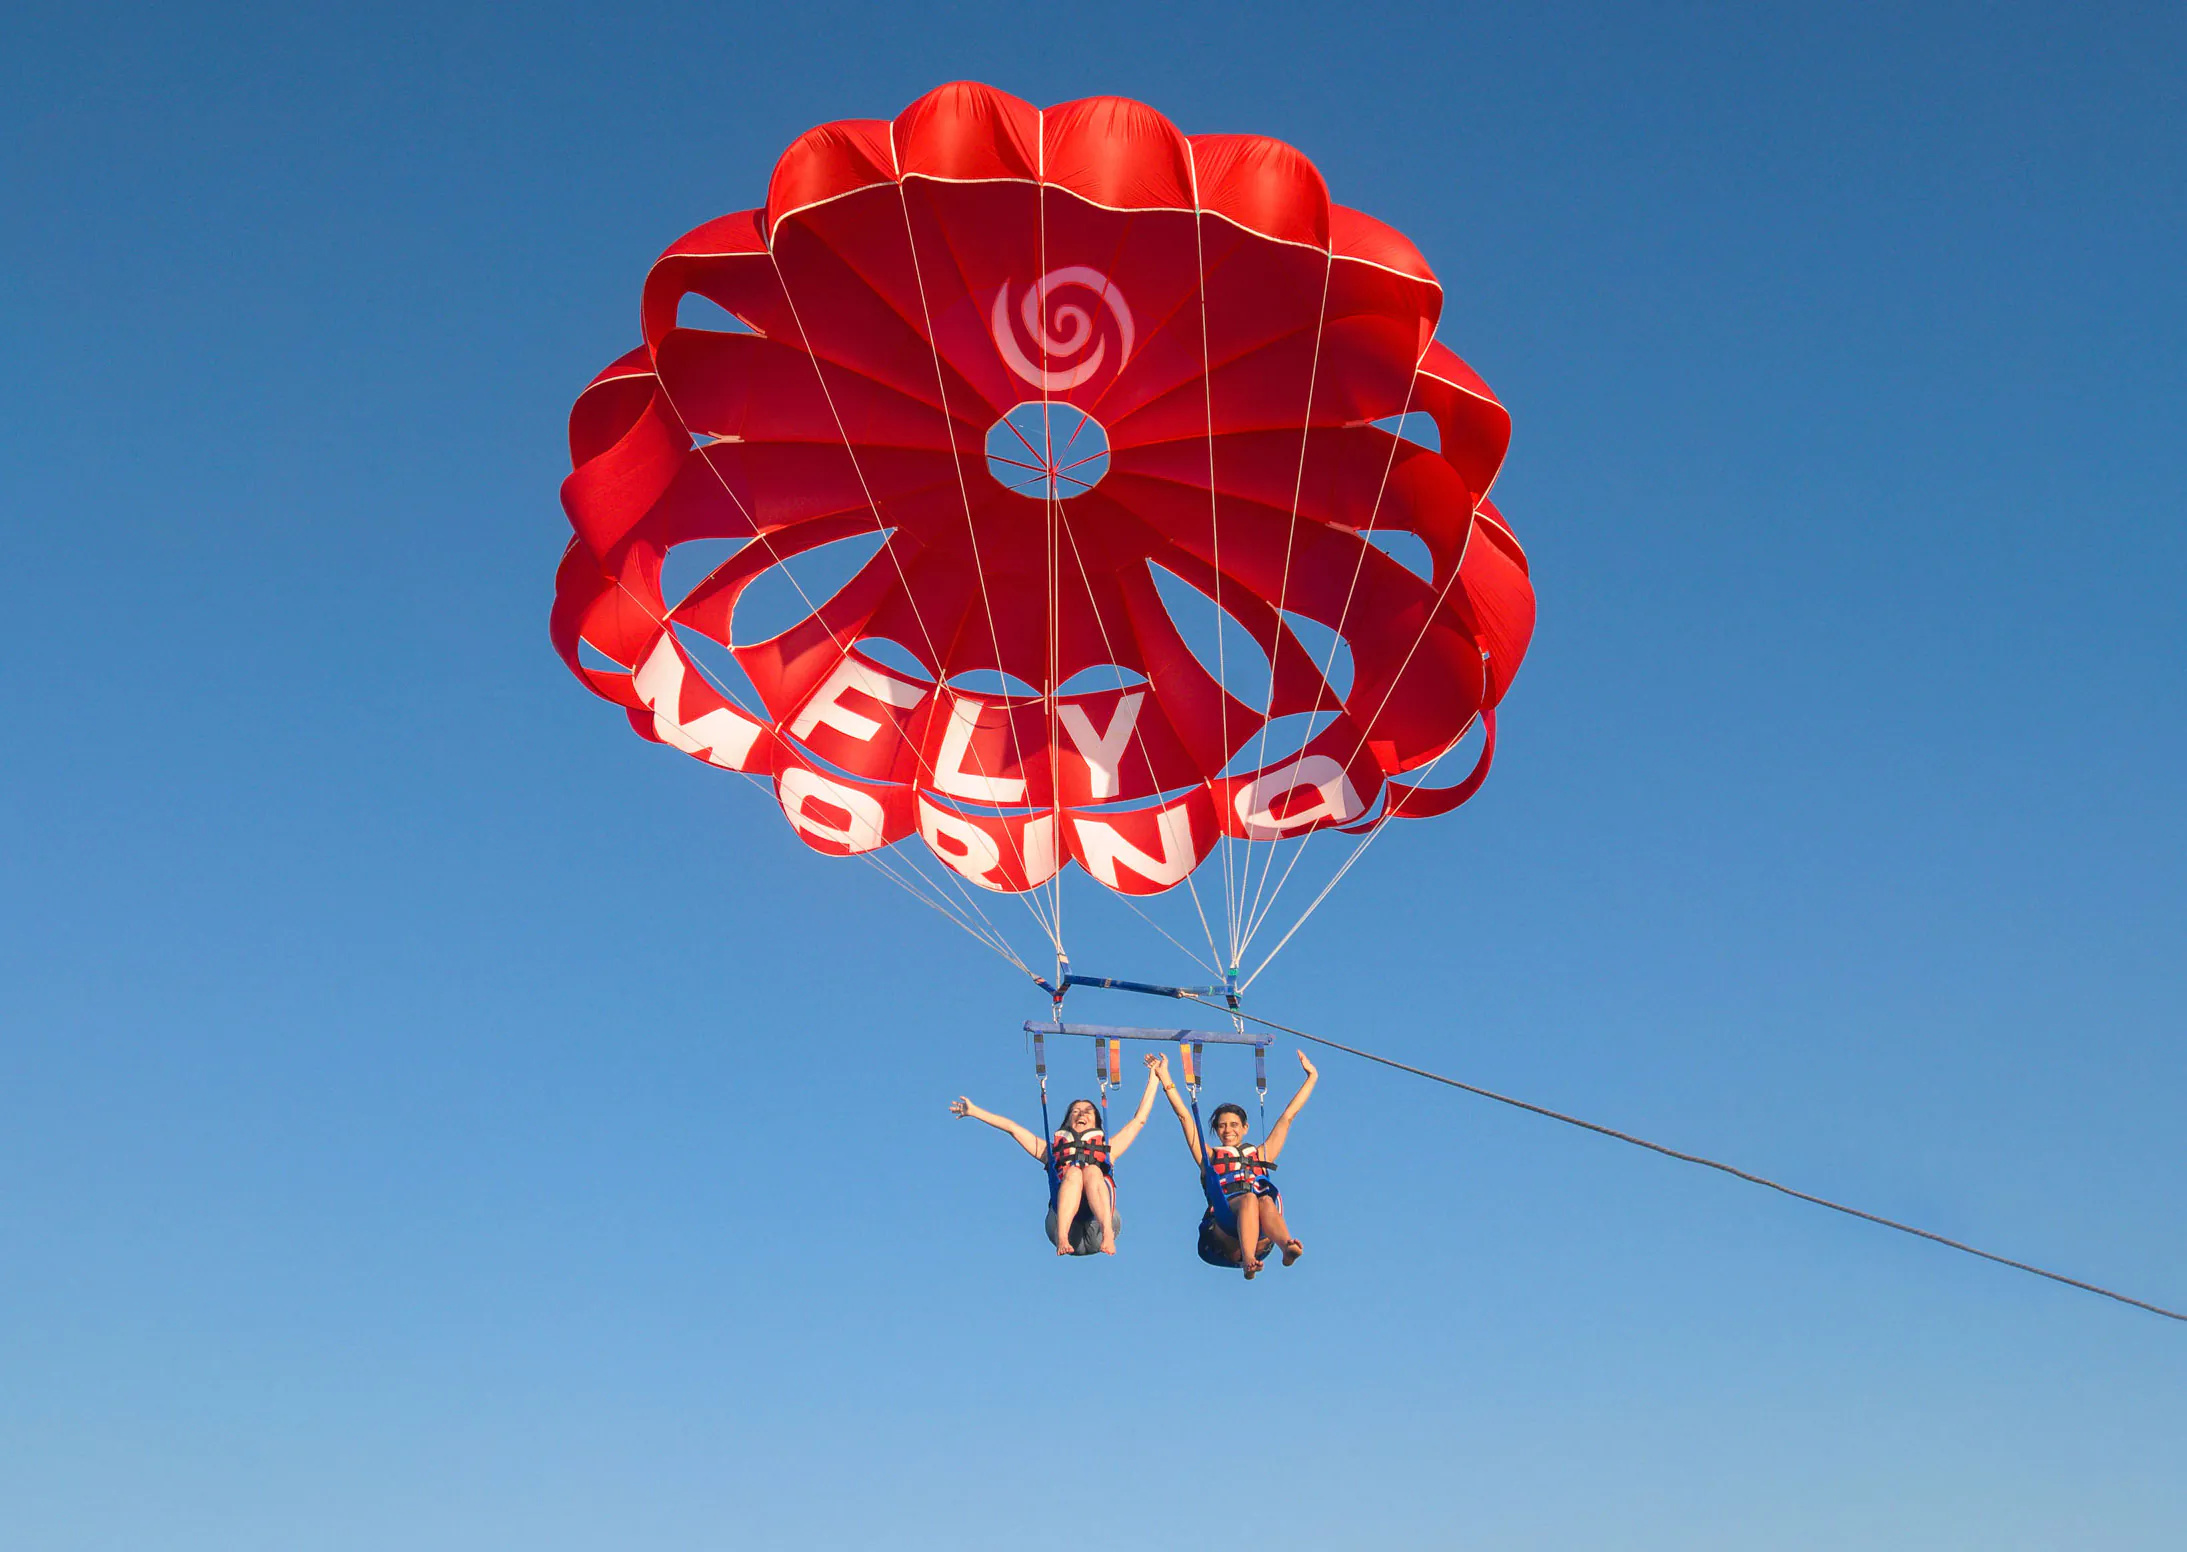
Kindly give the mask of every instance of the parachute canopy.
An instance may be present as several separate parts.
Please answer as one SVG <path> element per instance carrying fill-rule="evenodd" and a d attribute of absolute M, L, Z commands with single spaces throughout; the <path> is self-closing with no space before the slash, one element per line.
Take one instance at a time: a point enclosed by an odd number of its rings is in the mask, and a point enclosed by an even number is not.
<path fill-rule="evenodd" d="M 1177 886 L 1225 837 L 1255 843 L 1444 812 L 1472 794 L 1487 762 L 1456 787 L 1417 781 L 1505 694 L 1532 633 L 1533 599 L 1520 546 L 1486 497 L 1508 443 L 1509 416 L 1484 383 L 1435 337 L 1444 293 L 1413 244 L 1375 219 L 1332 203 L 1316 167 L 1286 144 L 1244 135 L 1187 136 L 1143 104 L 1103 97 L 1040 110 L 992 88 L 964 82 L 932 91 L 894 120 L 837 121 L 809 132 L 783 153 L 759 208 L 720 217 L 671 244 L 644 282 L 641 344 L 601 373 L 575 403 L 564 504 L 575 533 L 558 574 L 551 635 L 570 669 L 646 737 L 768 783 L 795 833 L 822 853 L 865 853 L 916 837 L 949 870 L 987 891 L 1028 891 L 1073 862 L 1111 890 L 1141 895 Z M 758 579 L 798 557 L 863 536 L 872 552 L 841 587 L 762 640 L 738 634 L 738 605 Z M 664 557 L 699 540 L 742 542 L 682 597 L 663 596 Z M 1258 660 L 1194 645 L 1174 610 L 1179 595 L 1203 600 Z M 727 649 L 754 695 L 704 672 L 699 650 Z M 1439 447 L 1376 424 L 1424 413 Z M 681 326 L 693 296 L 714 304 L 711 329 Z"/>

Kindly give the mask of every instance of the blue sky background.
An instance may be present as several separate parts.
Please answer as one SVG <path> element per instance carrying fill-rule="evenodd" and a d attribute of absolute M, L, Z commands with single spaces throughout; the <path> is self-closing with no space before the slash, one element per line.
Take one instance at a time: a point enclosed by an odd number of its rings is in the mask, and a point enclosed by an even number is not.
<path fill-rule="evenodd" d="M 1127 1161 L 1125 1255 L 1059 1266 L 1040 1248 L 1038 1172 L 942 1107 L 958 1091 L 1029 1116 L 1022 984 L 861 868 L 814 858 L 744 786 L 639 740 L 565 675 L 545 640 L 568 401 L 634 335 L 644 265 L 687 227 L 759 200 L 779 148 L 820 120 L 890 114 L 939 81 L 976 76 L 1040 103 L 1111 91 L 1154 102 L 1188 130 L 1262 131 L 1303 147 L 1342 199 L 1412 234 L 1450 287 L 1443 336 L 1499 389 L 1518 427 L 1499 497 L 1531 553 L 1543 613 L 1487 791 L 1460 815 L 1377 850 L 1255 993 L 1262 1011 L 2172 1304 L 2187 1304 L 2184 723 L 2187 139 L 2177 7 L 783 7 L 17 7 L 0 50 L 0 336 L 12 640 L 0 802 L 0 1541 L 40 1549 L 996 1547 L 1061 1536 L 1134 1546 L 2177 1548 L 2187 1540 L 2187 1332 L 2165 1322 L 1335 1055 L 1284 1163 L 1307 1262 L 1245 1288 L 1190 1258 L 1195 1185 L 1169 1130 Z"/>

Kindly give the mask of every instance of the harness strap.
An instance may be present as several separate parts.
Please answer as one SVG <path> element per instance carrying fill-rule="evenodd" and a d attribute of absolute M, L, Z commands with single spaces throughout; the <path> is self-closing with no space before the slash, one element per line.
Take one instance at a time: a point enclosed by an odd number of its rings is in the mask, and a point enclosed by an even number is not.
<path fill-rule="evenodd" d="M 1201 1139 L 1200 1177 L 1204 1196 L 1211 1214 L 1220 1228 L 1235 1237 L 1238 1225 L 1210 1161 L 1211 1152 L 1204 1140 L 1205 1135 L 1199 1108 L 1197 1084 L 1190 1087 L 1190 1105 L 1196 1136 Z"/>
<path fill-rule="evenodd" d="M 1060 1189 L 1060 1180 L 1053 1141 L 1053 1131 L 1050 1121 L 1044 1059 L 1041 1064 L 1039 1083 L 1044 1133 L 1050 1138 L 1044 1150 L 1043 1166 L 1049 1182 L 1049 1205 L 1052 1210 L 1057 1205 Z"/>
<path fill-rule="evenodd" d="M 1225 1173 L 1248 1173 L 1258 1176 L 1278 1167 L 1276 1163 L 1262 1158 L 1256 1149 L 1250 1145 L 1246 1148 L 1236 1149 L 1220 1146 L 1207 1149 L 1210 1154 L 1222 1160 L 1229 1166 Z"/>

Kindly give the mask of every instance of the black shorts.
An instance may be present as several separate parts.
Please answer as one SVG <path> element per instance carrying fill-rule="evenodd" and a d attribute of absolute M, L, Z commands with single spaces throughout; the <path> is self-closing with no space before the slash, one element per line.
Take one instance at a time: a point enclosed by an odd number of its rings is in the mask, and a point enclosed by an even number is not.
<path fill-rule="evenodd" d="M 1237 1242 L 1234 1235 L 1222 1228 L 1211 1207 L 1204 1214 L 1199 1226 L 1196 1249 L 1199 1258 L 1208 1264 L 1227 1269 L 1236 1269 L 1242 1264 L 1234 1248 Z M 1260 1248 L 1262 1252 L 1273 1248 L 1273 1238 L 1264 1236 Z"/>

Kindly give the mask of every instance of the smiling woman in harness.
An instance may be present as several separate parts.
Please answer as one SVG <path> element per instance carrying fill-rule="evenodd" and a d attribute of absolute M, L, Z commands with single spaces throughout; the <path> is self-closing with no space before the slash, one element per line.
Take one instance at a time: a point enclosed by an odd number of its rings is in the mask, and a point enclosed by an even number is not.
<path fill-rule="evenodd" d="M 961 1096 L 950 1105 L 952 1115 L 976 1119 L 1005 1132 L 1046 1168 L 1050 1185 L 1045 1231 L 1059 1256 L 1114 1254 L 1120 1221 L 1116 1211 L 1113 1164 L 1137 1138 L 1150 1113 L 1157 1084 L 1155 1056 L 1148 1056 L 1149 1078 L 1134 1116 L 1111 1138 L 1105 1132 L 1101 1111 L 1094 1101 L 1079 1098 L 1066 1105 L 1062 1127 L 1047 1141 L 1009 1119 L 988 1111 Z"/>
<path fill-rule="evenodd" d="M 1201 1177 L 1208 1206 L 1200 1226 L 1199 1255 L 1211 1265 L 1241 1267 L 1247 1280 L 1261 1272 L 1264 1254 L 1280 1246 L 1284 1266 L 1292 1266 L 1303 1252 L 1303 1244 L 1291 1234 L 1283 1213 L 1280 1194 L 1268 1176 L 1286 1142 L 1291 1124 L 1310 1096 L 1319 1077 L 1315 1066 L 1301 1050 L 1297 1055 L 1306 1079 L 1270 1129 L 1265 1145 L 1247 1144 L 1249 1122 L 1243 1107 L 1227 1103 L 1217 1107 L 1210 1118 L 1216 1141 L 1204 1141 L 1197 1121 L 1197 1087 L 1192 1110 L 1188 1110 L 1168 1072 L 1166 1055 L 1151 1056 L 1148 1061 L 1181 1125 Z M 1188 1064 L 1187 1081 L 1197 1081 Z"/>

